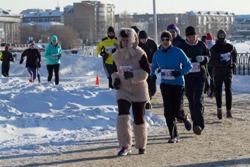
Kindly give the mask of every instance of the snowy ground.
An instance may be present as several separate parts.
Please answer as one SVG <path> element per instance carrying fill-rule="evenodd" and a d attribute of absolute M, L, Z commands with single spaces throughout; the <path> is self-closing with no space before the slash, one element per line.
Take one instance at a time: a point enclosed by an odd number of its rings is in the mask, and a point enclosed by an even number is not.
<path fill-rule="evenodd" d="M 20 54 L 18 54 L 15 62 L 11 64 L 10 77 L 8 78 L 0 77 L 0 153 L 0 157 L 14 155 L 54 153 L 58 153 L 70 147 L 75 147 L 79 141 L 86 142 L 96 138 L 105 138 L 116 134 L 115 130 L 117 113 L 117 108 L 115 98 L 115 90 L 107 89 L 107 81 L 103 71 L 102 62 L 101 58 L 80 55 L 64 54 L 62 60 L 60 74 L 60 85 L 57 86 L 48 84 L 46 82 L 47 73 L 45 65 L 45 60 L 43 60 L 40 72 L 42 77 L 42 83 L 28 83 L 28 75 L 24 65 L 19 65 L 19 60 Z M 233 80 L 233 90 L 234 94 L 240 94 L 245 98 L 250 98 L 249 76 L 235 76 Z M 157 115 L 147 111 L 146 114 L 146 119 L 150 127 L 161 127 L 165 126 L 165 121 Z M 241 52 L 249 50 L 248 44 L 237 46 Z M 95 80 L 98 73 L 101 83 L 100 87 L 95 85 Z"/>

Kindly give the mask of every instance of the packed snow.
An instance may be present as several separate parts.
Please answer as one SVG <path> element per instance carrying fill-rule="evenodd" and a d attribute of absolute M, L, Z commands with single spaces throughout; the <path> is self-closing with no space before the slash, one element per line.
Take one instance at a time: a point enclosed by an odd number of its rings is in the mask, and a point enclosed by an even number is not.
<path fill-rule="evenodd" d="M 41 79 L 40 85 L 37 80 L 33 83 L 28 82 L 28 73 L 25 67 L 25 63 L 19 65 L 20 53 L 17 53 L 15 60 L 11 65 L 9 78 L 0 77 L 0 157 L 12 155 L 51 153 L 51 152 L 58 153 L 70 147 L 75 147 L 80 142 L 86 142 L 96 138 L 106 138 L 116 135 L 116 126 L 117 108 L 115 94 L 115 90 L 109 89 L 107 85 L 107 80 L 103 70 L 102 59 L 96 56 L 89 56 L 82 54 L 73 54 L 65 51 L 61 60 L 60 79 L 59 85 L 47 84 L 47 73 L 45 61 L 46 60 L 42 59 L 42 68 L 40 69 Z M 233 80 L 233 90 L 234 94 L 244 94 L 245 97 L 249 98 L 250 90 L 249 82 L 250 76 L 235 76 Z M 150 110 L 146 110 L 146 120 L 150 128 L 166 127 L 164 118 L 151 113 Z M 241 52 L 245 52 L 249 51 L 249 44 L 235 44 Z M 98 74 L 101 84 L 96 86 L 95 82 Z"/>

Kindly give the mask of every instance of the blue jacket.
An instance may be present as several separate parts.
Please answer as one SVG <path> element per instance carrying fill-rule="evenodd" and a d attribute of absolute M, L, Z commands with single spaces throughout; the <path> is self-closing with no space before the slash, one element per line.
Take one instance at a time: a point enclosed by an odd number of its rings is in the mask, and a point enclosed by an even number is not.
<path fill-rule="evenodd" d="M 182 50 L 176 47 L 172 46 L 170 46 L 170 47 L 167 51 L 163 50 L 163 48 L 162 47 L 154 53 L 152 65 L 151 63 L 151 76 L 155 75 L 155 71 L 159 68 L 161 69 L 161 83 L 169 84 L 172 85 L 176 85 L 185 86 L 185 83 L 183 75 L 187 74 L 192 68 L 191 64 L 189 60 L 185 54 Z M 170 76 L 171 79 L 165 79 L 162 77 L 164 74 L 164 70 L 167 70 L 165 69 L 172 71 L 176 70 L 180 72 L 181 76 L 180 76 L 176 78 Z M 171 76 L 171 71 L 170 74 Z"/>
<path fill-rule="evenodd" d="M 50 45 L 49 43 L 45 51 L 44 56 L 47 60 L 47 65 L 51 65 L 60 64 L 60 60 L 62 55 L 62 50 L 60 45 L 58 44 L 54 46 L 51 42 Z"/>

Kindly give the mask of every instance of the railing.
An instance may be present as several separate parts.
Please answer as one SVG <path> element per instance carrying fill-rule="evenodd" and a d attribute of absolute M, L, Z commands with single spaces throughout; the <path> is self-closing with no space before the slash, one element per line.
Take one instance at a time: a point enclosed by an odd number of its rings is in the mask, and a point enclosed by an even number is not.
<path fill-rule="evenodd" d="M 235 69 L 234 74 L 239 75 L 250 75 L 250 53 L 238 53 L 237 64 L 236 71 Z"/>

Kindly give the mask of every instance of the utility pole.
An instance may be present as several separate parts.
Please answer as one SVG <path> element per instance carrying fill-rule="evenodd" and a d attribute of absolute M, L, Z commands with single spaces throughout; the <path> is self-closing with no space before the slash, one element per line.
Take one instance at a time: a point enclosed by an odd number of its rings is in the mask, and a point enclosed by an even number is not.
<path fill-rule="evenodd" d="M 153 0 L 153 7 L 154 21 L 154 39 L 157 45 L 158 45 L 158 40 L 157 25 L 157 18 L 156 9 L 155 0 Z"/>

